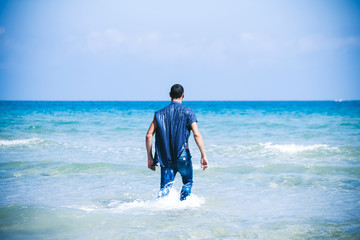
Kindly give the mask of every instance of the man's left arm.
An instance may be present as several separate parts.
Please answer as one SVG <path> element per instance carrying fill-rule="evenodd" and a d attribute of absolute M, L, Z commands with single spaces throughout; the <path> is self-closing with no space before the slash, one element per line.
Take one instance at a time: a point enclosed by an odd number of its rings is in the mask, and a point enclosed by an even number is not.
<path fill-rule="evenodd" d="M 148 162 L 148 168 L 154 171 L 155 171 L 155 166 L 153 166 L 154 158 L 153 160 L 152 149 L 152 140 L 153 136 L 155 133 L 157 126 L 156 119 L 155 116 L 150 126 L 146 135 L 146 146 Z"/>
<path fill-rule="evenodd" d="M 191 125 L 191 128 L 193 132 L 195 141 L 200 151 L 201 155 L 201 161 L 200 159 L 201 165 L 201 167 L 204 171 L 207 167 L 208 169 L 208 162 L 203 141 L 202 135 L 201 135 L 199 130 L 198 129 L 197 122 L 193 122 Z"/>

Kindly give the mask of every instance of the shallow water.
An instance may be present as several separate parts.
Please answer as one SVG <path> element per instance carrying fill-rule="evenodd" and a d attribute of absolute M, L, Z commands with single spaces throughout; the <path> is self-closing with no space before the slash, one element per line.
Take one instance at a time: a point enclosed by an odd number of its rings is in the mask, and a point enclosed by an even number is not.
<path fill-rule="evenodd" d="M 192 138 L 190 144 L 194 165 L 194 184 L 192 197 L 182 203 L 178 200 L 181 182 L 178 175 L 173 189 L 167 198 L 157 199 L 160 178 L 159 171 L 153 172 L 147 169 L 144 137 L 155 110 L 166 106 L 169 102 L 0 102 L 0 239 L 7 239 L 345 239 L 360 239 L 360 101 L 330 102 L 183 102 L 196 111 L 200 131 L 204 138 L 210 166 L 206 171 L 200 170 L 200 155 Z"/>

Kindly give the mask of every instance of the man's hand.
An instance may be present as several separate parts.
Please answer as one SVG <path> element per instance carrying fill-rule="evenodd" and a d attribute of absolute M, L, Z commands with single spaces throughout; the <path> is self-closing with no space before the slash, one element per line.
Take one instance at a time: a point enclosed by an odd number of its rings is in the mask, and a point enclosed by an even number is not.
<path fill-rule="evenodd" d="M 201 159 L 201 167 L 204 171 L 208 166 L 208 161 L 206 156 L 202 156 Z"/>
<path fill-rule="evenodd" d="M 154 163 L 153 159 L 149 158 L 148 161 L 148 168 L 152 170 L 153 171 L 157 170 L 155 168 L 156 164 L 154 167 L 153 165 L 153 161 Z"/>

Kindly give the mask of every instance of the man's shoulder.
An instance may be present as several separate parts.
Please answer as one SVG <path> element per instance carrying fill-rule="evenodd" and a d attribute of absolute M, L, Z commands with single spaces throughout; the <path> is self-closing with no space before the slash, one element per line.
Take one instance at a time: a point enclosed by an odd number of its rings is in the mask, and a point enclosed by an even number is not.
<path fill-rule="evenodd" d="M 192 108 L 182 105 L 184 109 L 184 110 L 192 112 L 194 112 Z"/>
<path fill-rule="evenodd" d="M 174 104 L 176 105 L 171 104 L 167 106 L 165 106 L 165 107 L 161 109 L 156 111 L 155 114 L 158 114 L 165 113 L 174 109 L 175 107 L 175 109 L 179 109 L 185 113 L 191 114 L 195 114 L 194 113 L 193 109 L 182 104 Z"/>
<path fill-rule="evenodd" d="M 155 114 L 167 111 L 170 107 L 170 105 L 168 105 L 164 107 L 163 108 L 156 111 L 155 110 Z"/>

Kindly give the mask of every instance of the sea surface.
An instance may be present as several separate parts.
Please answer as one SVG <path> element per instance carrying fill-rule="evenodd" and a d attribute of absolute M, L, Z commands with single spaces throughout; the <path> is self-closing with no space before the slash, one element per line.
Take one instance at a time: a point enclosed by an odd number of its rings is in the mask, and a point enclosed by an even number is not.
<path fill-rule="evenodd" d="M 200 155 L 192 136 L 189 143 L 194 165 L 194 184 L 191 197 L 185 201 L 179 202 L 181 179 L 178 175 L 169 197 L 157 199 L 160 182 L 159 168 L 155 172 L 148 170 L 145 146 L 145 135 L 153 117 L 154 111 L 167 106 L 170 102 L 105 102 L 87 101 L 83 102 L 1 101 L 0 106 L 0 239 L 267 239 L 360 239 L 360 101 L 354 101 L 196 102 L 183 101 L 183 104 L 194 109 L 198 119 L 198 125 L 204 139 L 209 164 L 209 168 L 203 172 L 200 168 Z"/>

